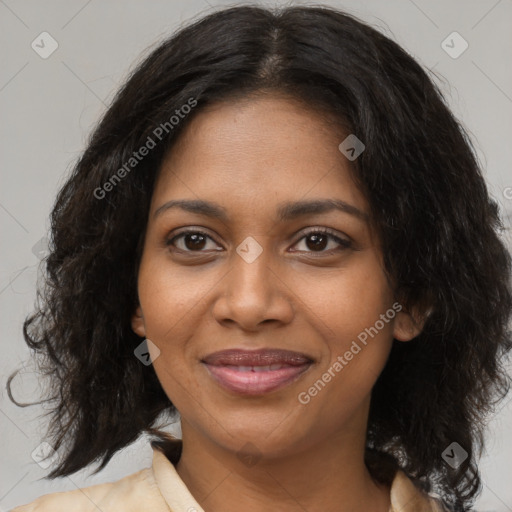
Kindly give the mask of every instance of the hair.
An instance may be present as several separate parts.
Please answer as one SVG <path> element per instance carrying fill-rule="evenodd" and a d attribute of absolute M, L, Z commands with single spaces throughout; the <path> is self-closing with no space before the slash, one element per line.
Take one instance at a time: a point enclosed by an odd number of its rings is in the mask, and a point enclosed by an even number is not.
<path fill-rule="evenodd" d="M 40 372 L 50 379 L 47 402 L 53 403 L 48 431 L 56 451 L 62 445 L 67 453 L 47 478 L 69 475 L 99 460 L 99 472 L 117 451 L 149 432 L 159 444 L 169 437 L 155 425 L 161 415 L 175 412 L 151 365 L 143 365 L 133 354 L 141 339 L 131 329 L 131 317 L 137 304 L 137 275 L 155 179 L 163 159 L 190 120 L 209 105 L 262 94 L 281 94 L 340 122 L 340 143 L 348 132 L 356 135 L 367 147 L 353 164 L 354 178 L 367 199 L 381 244 L 386 272 L 394 283 L 396 297 L 407 311 L 418 311 L 426 317 L 423 331 L 410 343 L 394 342 L 387 362 L 373 389 L 367 429 L 366 463 L 374 476 L 384 482 L 398 466 L 423 490 L 440 495 L 448 508 L 466 511 L 482 488 L 477 462 L 482 452 L 486 418 L 510 388 L 503 362 L 512 345 L 508 322 L 512 306 L 511 258 L 499 234 L 503 227 L 496 202 L 490 197 L 469 135 L 450 111 L 442 94 L 420 65 L 395 42 L 355 17 L 325 6 L 273 8 L 243 6 L 223 9 L 191 22 L 155 48 L 131 73 L 94 130 L 86 148 L 59 193 L 51 214 L 50 252 L 35 311 L 25 319 L 23 331 L 27 345 L 38 355 Z M 455 441 L 469 454 L 457 468 L 449 467 L 441 455 Z M 157 144 L 133 166 L 133 153 L 151 140 Z M 172 116 L 187 111 L 176 123 L 168 123 Z"/>

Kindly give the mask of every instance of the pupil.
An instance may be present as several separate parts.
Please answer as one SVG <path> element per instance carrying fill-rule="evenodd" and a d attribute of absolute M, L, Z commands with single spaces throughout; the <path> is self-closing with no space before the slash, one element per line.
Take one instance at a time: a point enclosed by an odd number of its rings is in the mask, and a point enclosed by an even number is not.
<path fill-rule="evenodd" d="M 205 238 L 203 235 L 199 234 L 190 234 L 185 237 L 185 245 L 186 245 L 188 249 L 202 249 L 204 246 L 205 242 Z"/>
<path fill-rule="evenodd" d="M 319 234 L 313 234 L 308 237 L 306 244 L 307 243 L 309 249 L 324 249 L 326 246 L 327 238 L 325 235 Z M 308 240 L 308 239 L 312 241 L 314 242 L 311 245 Z"/>

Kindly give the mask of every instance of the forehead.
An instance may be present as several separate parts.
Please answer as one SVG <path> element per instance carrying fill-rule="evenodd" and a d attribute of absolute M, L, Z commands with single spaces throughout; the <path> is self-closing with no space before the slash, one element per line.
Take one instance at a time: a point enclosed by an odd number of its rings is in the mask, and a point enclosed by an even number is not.
<path fill-rule="evenodd" d="M 263 209 L 275 202 L 312 197 L 338 198 L 361 209 L 365 209 L 365 200 L 353 181 L 350 163 L 339 150 L 338 146 L 347 134 L 322 114 L 292 99 L 266 96 L 216 104 L 198 113 L 185 128 L 180 137 L 163 161 L 154 192 L 154 207 L 158 207 L 158 202 L 180 197 L 213 198 L 218 202 L 258 205 Z"/>

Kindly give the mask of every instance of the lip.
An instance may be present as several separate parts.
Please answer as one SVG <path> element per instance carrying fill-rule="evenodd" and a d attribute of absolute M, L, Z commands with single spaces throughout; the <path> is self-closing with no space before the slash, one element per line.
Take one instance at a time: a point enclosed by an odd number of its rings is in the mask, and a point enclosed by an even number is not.
<path fill-rule="evenodd" d="M 213 353 L 200 360 L 206 367 L 211 377 L 227 390 L 241 395 L 261 395 L 284 387 L 299 378 L 313 363 L 313 359 L 302 353 L 279 349 L 266 349 L 254 350 L 230 349 Z"/>

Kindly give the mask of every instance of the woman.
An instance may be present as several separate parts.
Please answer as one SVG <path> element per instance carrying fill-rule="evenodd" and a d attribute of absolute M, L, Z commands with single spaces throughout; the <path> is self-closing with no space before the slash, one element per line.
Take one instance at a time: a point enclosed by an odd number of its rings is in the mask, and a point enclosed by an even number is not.
<path fill-rule="evenodd" d="M 52 215 L 52 246 L 47 262 L 48 279 L 40 308 L 24 324 L 28 345 L 45 357 L 43 371 L 51 376 L 56 404 L 50 430 L 54 448 L 67 450 L 50 478 L 72 474 L 101 458 L 100 471 L 114 454 L 145 432 L 155 436 L 153 466 L 115 482 L 44 496 L 14 511 L 98 510 L 205 511 L 411 511 L 468 510 L 479 491 L 478 457 L 482 446 L 483 417 L 509 387 L 501 361 L 512 345 L 506 329 L 511 309 L 510 256 L 498 236 L 500 221 L 467 136 L 422 68 L 397 44 L 351 16 L 326 7 L 293 7 L 277 10 L 246 6 L 224 9 L 187 26 L 157 48 L 130 77 L 96 129 L 85 152 L 59 194 Z M 183 440 L 172 439 L 156 423 L 178 411 Z"/>

